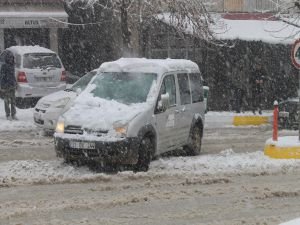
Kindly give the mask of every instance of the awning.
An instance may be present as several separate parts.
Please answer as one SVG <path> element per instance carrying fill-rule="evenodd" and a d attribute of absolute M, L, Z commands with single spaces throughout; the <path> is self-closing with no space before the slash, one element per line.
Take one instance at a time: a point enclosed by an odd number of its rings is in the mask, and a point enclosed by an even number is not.
<path fill-rule="evenodd" d="M 67 28 L 68 15 L 65 11 L 61 5 L 52 6 L 54 5 L 13 5 L 15 6 L 9 5 L 0 6 L 0 28 Z"/>

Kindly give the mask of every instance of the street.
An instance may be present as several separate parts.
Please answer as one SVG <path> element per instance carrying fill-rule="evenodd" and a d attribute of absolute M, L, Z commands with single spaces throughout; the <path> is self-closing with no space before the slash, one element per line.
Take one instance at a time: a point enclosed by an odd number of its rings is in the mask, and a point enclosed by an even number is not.
<path fill-rule="evenodd" d="M 259 127 L 207 127 L 203 140 L 202 155 L 195 157 L 163 157 L 153 161 L 147 173 L 134 173 L 130 171 L 125 171 L 117 173 L 94 173 L 85 168 L 78 168 L 66 165 L 54 155 L 53 138 L 43 136 L 40 132 L 34 129 L 27 132 L 13 131 L 2 131 L 0 141 L 0 183 L 0 203 L 0 225 L 15 224 L 133 224 L 229 224 L 276 224 L 299 217 L 300 197 L 299 179 L 300 163 L 292 160 L 271 160 L 263 155 L 264 141 L 272 135 L 271 125 L 266 125 Z M 291 131 L 283 130 L 279 135 L 296 135 L 298 131 Z"/>

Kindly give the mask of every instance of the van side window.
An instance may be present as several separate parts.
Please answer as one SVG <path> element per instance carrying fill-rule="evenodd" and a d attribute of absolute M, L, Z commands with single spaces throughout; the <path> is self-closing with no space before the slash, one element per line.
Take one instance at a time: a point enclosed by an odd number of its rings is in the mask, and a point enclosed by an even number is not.
<path fill-rule="evenodd" d="M 191 95 L 190 91 L 188 75 L 186 74 L 178 74 L 178 78 L 179 88 L 180 93 L 181 105 L 190 104 L 191 102 Z"/>
<path fill-rule="evenodd" d="M 201 80 L 201 76 L 200 74 L 192 73 L 194 74 L 189 74 L 191 84 L 192 102 L 193 103 L 199 102 L 203 101 L 204 98 L 203 93 L 203 89 Z"/>
<path fill-rule="evenodd" d="M 171 107 L 176 105 L 176 92 L 175 79 L 174 75 L 169 75 L 165 77 L 162 84 L 161 89 L 160 95 L 168 93 L 169 94 L 169 98 L 170 104 Z"/>

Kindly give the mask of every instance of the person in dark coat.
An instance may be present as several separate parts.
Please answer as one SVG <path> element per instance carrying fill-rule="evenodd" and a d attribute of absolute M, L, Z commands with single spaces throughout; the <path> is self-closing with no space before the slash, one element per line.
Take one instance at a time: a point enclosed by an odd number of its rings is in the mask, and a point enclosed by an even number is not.
<path fill-rule="evenodd" d="M 252 97 L 252 110 L 255 115 L 255 111 L 258 110 L 259 114 L 262 114 L 262 107 L 263 91 L 264 79 L 266 74 L 261 64 L 257 64 L 255 68 L 251 74 L 250 81 L 251 85 Z"/>
<path fill-rule="evenodd" d="M 14 119 L 12 120 L 17 120 L 16 113 L 16 108 L 15 91 L 17 87 L 17 84 L 15 76 L 15 66 L 14 57 L 12 53 L 8 51 L 6 55 L 5 56 L 5 63 L 1 66 L 0 75 L 0 87 L 2 90 L 4 97 L 4 103 L 5 107 L 6 117 L 9 120 Z"/>

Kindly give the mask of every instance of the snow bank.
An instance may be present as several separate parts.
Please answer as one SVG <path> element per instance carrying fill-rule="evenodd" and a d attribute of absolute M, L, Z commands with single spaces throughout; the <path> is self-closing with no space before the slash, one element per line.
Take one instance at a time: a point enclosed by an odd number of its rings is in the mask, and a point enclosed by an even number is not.
<path fill-rule="evenodd" d="M 33 115 L 33 109 L 18 109 L 17 107 L 17 116 L 19 120 L 17 121 L 10 121 L 6 119 L 6 117 L 4 107 L 4 102 L 1 98 L 0 100 L 0 131 L 21 131 L 37 129 L 36 128 L 35 124 L 34 126 Z"/>
<path fill-rule="evenodd" d="M 300 161 L 295 159 L 291 160 L 277 160 L 271 159 L 263 154 L 265 153 L 259 151 L 251 153 L 236 153 L 231 149 L 220 152 L 222 153 L 215 155 L 206 155 L 195 157 L 184 157 L 165 159 L 161 159 L 152 163 L 151 168 L 156 171 L 165 170 L 173 172 L 178 172 L 183 173 L 185 172 L 199 174 L 255 174 L 274 173 L 287 172 L 296 169 L 300 169 Z"/>
<path fill-rule="evenodd" d="M 131 171 L 121 172 L 115 175 L 98 174 L 90 171 L 85 167 L 76 168 L 65 164 L 61 161 L 43 161 L 39 160 L 27 161 L 13 161 L 0 163 L 0 187 L 4 186 L 32 184 L 66 183 L 70 182 L 75 183 L 79 182 L 100 181 L 108 181 L 112 179 L 127 179 L 152 178 L 158 176 L 176 176 L 181 175 L 187 178 L 192 178 L 196 176 L 222 175 L 239 174 L 259 175 L 268 173 L 272 174 L 281 173 L 287 173 L 300 169 L 300 160 L 275 160 L 268 157 L 264 156 L 263 152 L 243 153 L 236 153 L 231 150 L 225 150 L 219 154 L 213 155 L 203 155 L 195 157 L 180 157 L 162 158 L 151 163 L 150 170 L 146 173 L 139 173 L 135 174 Z"/>

